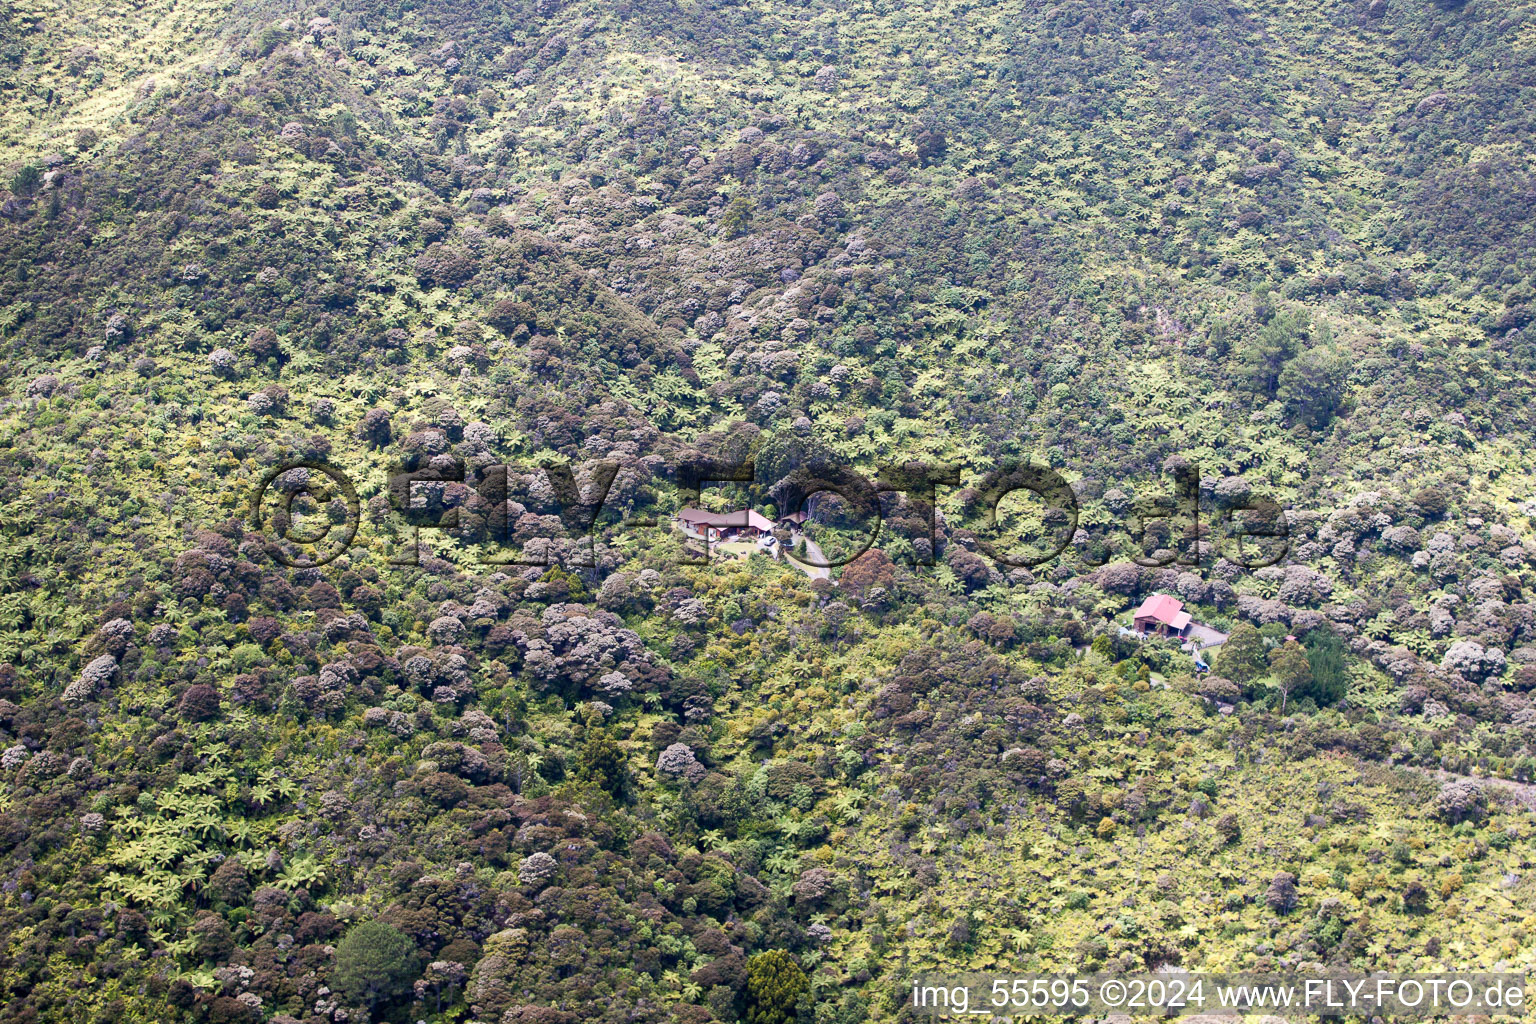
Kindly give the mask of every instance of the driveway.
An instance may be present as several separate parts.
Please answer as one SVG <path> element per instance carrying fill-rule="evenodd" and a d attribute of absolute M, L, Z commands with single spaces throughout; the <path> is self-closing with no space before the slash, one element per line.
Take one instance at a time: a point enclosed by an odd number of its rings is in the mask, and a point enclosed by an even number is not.
<path fill-rule="evenodd" d="M 1189 627 L 1188 639 L 1194 642 L 1197 650 L 1201 650 L 1219 646 L 1227 641 L 1229 635 L 1202 624 L 1192 622 Z"/>
<path fill-rule="evenodd" d="M 805 563 L 797 560 L 786 550 L 785 555 L 788 560 L 812 579 L 831 580 L 830 568 Z M 824 562 L 828 561 L 819 545 L 808 537 L 804 537 L 807 558 L 816 562 Z"/>

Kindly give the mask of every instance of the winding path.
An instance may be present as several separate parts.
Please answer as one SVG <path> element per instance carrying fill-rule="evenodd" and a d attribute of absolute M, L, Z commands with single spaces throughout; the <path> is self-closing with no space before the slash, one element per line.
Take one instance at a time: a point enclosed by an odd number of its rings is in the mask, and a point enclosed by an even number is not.
<path fill-rule="evenodd" d="M 786 551 L 785 556 L 788 561 L 804 572 L 812 579 L 831 580 L 830 568 L 813 565 L 798 561 Z M 816 541 L 802 535 L 806 549 L 807 556 L 818 562 L 826 562 L 827 558 Z"/>

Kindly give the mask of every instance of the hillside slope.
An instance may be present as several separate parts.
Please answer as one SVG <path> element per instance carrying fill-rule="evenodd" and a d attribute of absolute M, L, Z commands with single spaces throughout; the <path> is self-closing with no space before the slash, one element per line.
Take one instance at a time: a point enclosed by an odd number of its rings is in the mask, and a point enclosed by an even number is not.
<path fill-rule="evenodd" d="M 1529 784 L 1536 780 L 1536 538 L 1531 137 L 1536 24 L 1529 4 L 1060 3 L 431 3 L 31 3 L 0 11 L 0 726 L 0 1002 L 15 1021 L 877 1021 L 902 1019 L 907 982 L 927 970 L 1531 968 L 1536 961 Z M 840 564 L 827 582 L 765 555 L 694 566 L 670 518 L 686 503 L 784 513 L 817 472 L 849 489 L 815 505 L 806 534 Z M 1159 592 L 1231 638 L 1206 675 L 1173 643 L 1127 637 L 1131 609 Z M 1028 566 L 1068 519 L 986 487 L 1022 464 L 1060 481 L 1077 529 L 1057 556 Z M 1235 506 L 1282 505 L 1290 538 L 1273 566 L 1231 536 Z M 850 474 L 889 482 L 911 463 L 953 466 L 958 483 L 859 501 Z M 688 493 L 688 465 L 750 462 L 754 478 Z"/>

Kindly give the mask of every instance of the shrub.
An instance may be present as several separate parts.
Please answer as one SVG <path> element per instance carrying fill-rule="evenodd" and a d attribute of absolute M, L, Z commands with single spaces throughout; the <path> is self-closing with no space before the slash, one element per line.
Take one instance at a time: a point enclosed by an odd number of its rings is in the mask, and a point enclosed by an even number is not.
<path fill-rule="evenodd" d="M 191 687 L 182 695 L 177 708 L 178 717 L 189 722 L 198 722 L 210 719 L 219 714 L 219 694 L 212 686 L 205 684 L 198 684 Z"/>
<path fill-rule="evenodd" d="M 36 189 L 41 180 L 41 170 L 34 164 L 25 164 L 12 175 L 11 187 L 12 191 L 19 195 L 29 195 Z"/>
<path fill-rule="evenodd" d="M 1403 891 L 1401 899 L 1404 911 L 1411 913 L 1421 912 L 1427 907 L 1429 896 L 1428 890 L 1419 879 L 1413 879 L 1408 882 Z"/>
<path fill-rule="evenodd" d="M 1311 697 L 1319 706 L 1334 704 L 1344 696 L 1348 686 L 1348 678 L 1344 663 L 1342 643 L 1330 629 L 1316 629 L 1305 636 L 1306 655 L 1310 671 L 1310 680 L 1296 691 L 1297 698 Z"/>
<path fill-rule="evenodd" d="M 775 949 L 752 956 L 747 963 L 747 1009 L 745 1017 L 747 1024 L 786 1024 L 796 1018 L 796 1006 L 801 996 L 808 989 L 808 979 L 803 971 L 787 951 Z"/>
<path fill-rule="evenodd" d="M 1238 839 L 1241 834 L 1241 829 L 1235 814 L 1227 813 L 1216 820 L 1214 827 L 1224 844 L 1230 844 Z"/>
<path fill-rule="evenodd" d="M 658 758 L 656 769 L 658 773 L 692 782 L 698 782 L 706 773 L 704 766 L 698 762 L 691 748 L 682 743 L 673 743 L 666 748 Z"/>
<path fill-rule="evenodd" d="M 1279 872 L 1272 880 L 1265 894 L 1265 903 L 1277 913 L 1286 913 L 1295 908 L 1298 898 L 1295 876 L 1289 872 Z"/>
<path fill-rule="evenodd" d="M 393 927 L 381 921 L 366 921 L 350 930 L 336 948 L 336 965 L 332 979 L 333 987 L 347 997 L 365 1002 L 371 1010 L 377 1004 L 388 1001 L 408 990 L 417 968 L 417 950 L 411 939 Z"/>
<path fill-rule="evenodd" d="M 1487 812 L 1487 797 L 1482 787 L 1474 782 L 1462 780 L 1448 783 L 1442 787 L 1435 800 L 1434 814 L 1447 823 L 1454 824 L 1467 820 L 1481 819 Z"/>
<path fill-rule="evenodd" d="M 357 427 L 357 437 L 376 448 L 381 448 L 389 443 L 392 438 L 390 415 L 383 409 L 375 408 L 367 412 Z"/>

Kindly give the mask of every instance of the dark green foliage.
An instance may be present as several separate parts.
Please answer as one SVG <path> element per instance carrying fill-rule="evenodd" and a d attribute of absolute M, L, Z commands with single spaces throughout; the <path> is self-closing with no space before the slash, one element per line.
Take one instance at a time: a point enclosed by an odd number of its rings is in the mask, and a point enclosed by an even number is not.
<path fill-rule="evenodd" d="M 349 930 L 336 947 L 336 968 L 333 976 L 335 988 L 349 998 L 356 999 L 371 1007 L 390 1000 L 408 990 L 419 969 L 419 957 L 415 942 L 394 927 L 381 921 L 365 921 Z"/>
<path fill-rule="evenodd" d="M 1240 380 L 1247 388 L 1266 397 L 1275 395 L 1287 362 L 1295 355 L 1307 333 L 1309 322 L 1304 314 L 1282 314 L 1273 316 L 1259 327 L 1252 339 L 1236 346 L 1236 365 Z"/>
<path fill-rule="evenodd" d="M 628 759 L 619 744 L 601 725 L 589 723 L 585 730 L 586 736 L 579 755 L 579 776 L 590 782 L 616 800 L 623 801 L 629 797 L 632 782 L 628 766 Z"/>
<path fill-rule="evenodd" d="M 12 176 L 10 187 L 16 193 L 22 195 L 30 195 L 35 191 L 41 180 L 41 171 L 37 165 L 28 163 L 22 166 Z"/>
<path fill-rule="evenodd" d="M 1344 659 L 1343 644 L 1332 630 L 1319 629 L 1309 632 L 1304 638 L 1310 678 L 1294 694 L 1295 698 L 1309 697 L 1320 706 L 1332 705 L 1341 699 L 1347 690 L 1349 681 Z"/>
<path fill-rule="evenodd" d="M 1426 518 L 1433 520 L 1443 517 L 1449 508 L 1449 497 L 1442 488 L 1434 487 L 1428 487 L 1415 492 L 1412 499 L 1414 506 L 1418 508 Z"/>
<path fill-rule="evenodd" d="M 734 238 L 744 233 L 747 229 L 752 217 L 752 202 L 746 194 L 739 194 L 731 200 L 721 217 L 720 224 L 720 235 L 727 239 Z"/>
<path fill-rule="evenodd" d="M 1266 663 L 1266 649 L 1258 630 L 1248 623 L 1239 623 L 1233 630 L 1228 639 L 1221 647 L 1217 656 L 1220 669 L 1224 675 L 1240 685 L 1249 682 L 1261 672 Z"/>
<path fill-rule="evenodd" d="M 1348 369 L 1343 355 L 1332 347 L 1317 346 L 1304 352 L 1287 362 L 1279 374 L 1277 396 L 1291 414 L 1315 430 L 1325 428 L 1340 410 L 1344 400 Z"/>
<path fill-rule="evenodd" d="M 288 39 L 291 35 L 277 26 L 269 26 L 263 30 L 253 46 L 256 57 L 267 57 L 280 45 Z"/>

